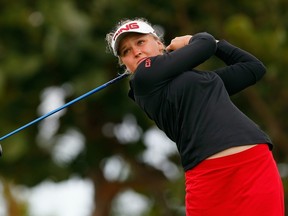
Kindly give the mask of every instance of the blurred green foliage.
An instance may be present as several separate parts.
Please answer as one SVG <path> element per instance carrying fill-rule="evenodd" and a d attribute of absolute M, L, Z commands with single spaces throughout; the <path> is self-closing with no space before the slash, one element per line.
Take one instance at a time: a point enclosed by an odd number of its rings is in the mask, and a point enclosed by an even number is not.
<path fill-rule="evenodd" d="M 174 37 L 184 34 L 192 34 L 202 31 L 207 31 L 219 39 L 223 38 L 254 54 L 263 61 L 267 68 L 267 74 L 262 81 L 233 98 L 236 104 L 270 134 L 275 144 L 274 155 L 278 163 L 284 164 L 288 162 L 287 132 L 288 128 L 288 72 L 288 42 L 287 38 L 288 18 L 288 2 L 284 0 L 273 1 L 269 0 L 242 1 L 214 0 L 195 1 L 181 0 L 175 1 L 145 0 L 84 0 L 28 0 L 16 1 L 0 0 L 0 126 L 2 136 L 40 116 L 38 109 L 43 90 L 54 85 L 67 91 L 66 102 L 94 88 L 115 77 L 121 70 L 112 54 L 106 53 L 105 34 L 109 32 L 121 18 L 145 17 L 153 24 L 162 26 L 165 31 L 165 40 L 167 44 Z M 131 188 L 145 195 L 153 201 L 146 215 L 183 215 L 184 199 L 184 184 L 182 170 L 176 180 L 170 180 L 158 169 L 144 163 L 138 158 L 146 148 L 143 137 L 146 131 L 154 125 L 127 96 L 128 81 L 124 80 L 70 107 L 59 119 L 59 126 L 52 126 L 55 130 L 47 141 L 39 135 L 41 127 L 35 125 L 3 141 L 4 156 L 0 160 L 1 177 L 11 180 L 15 183 L 31 187 L 47 179 L 58 181 L 64 180 L 73 175 L 78 175 L 92 180 L 95 187 L 95 202 L 97 206 L 93 213 L 94 216 L 107 215 L 111 212 L 113 199 L 121 191 Z M 84 149 L 71 160 L 60 164 L 53 155 L 62 135 L 67 133 L 72 127 L 84 136 Z M 130 167 L 128 176 L 120 181 L 110 181 L 105 178 L 103 171 L 104 160 L 114 155 L 120 155 Z M 112 132 L 128 114 L 134 116 L 140 129 L 140 137 L 123 145 Z M 221 66 L 221 62 L 211 59 L 201 67 L 208 69 Z M 177 154 L 170 157 L 173 163 L 181 169 Z M 129 128 L 123 135 L 131 139 Z M 287 189 L 287 176 L 283 176 L 283 183 Z M 102 131 L 104 127 L 108 130 L 108 135 Z"/>

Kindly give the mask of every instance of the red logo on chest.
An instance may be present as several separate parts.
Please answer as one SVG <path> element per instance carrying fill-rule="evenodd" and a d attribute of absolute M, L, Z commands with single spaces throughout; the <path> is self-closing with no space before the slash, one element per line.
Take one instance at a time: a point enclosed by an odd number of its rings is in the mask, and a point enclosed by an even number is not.
<path fill-rule="evenodd" d="M 145 60 L 145 66 L 146 68 L 151 67 L 151 59 L 149 58 Z"/>

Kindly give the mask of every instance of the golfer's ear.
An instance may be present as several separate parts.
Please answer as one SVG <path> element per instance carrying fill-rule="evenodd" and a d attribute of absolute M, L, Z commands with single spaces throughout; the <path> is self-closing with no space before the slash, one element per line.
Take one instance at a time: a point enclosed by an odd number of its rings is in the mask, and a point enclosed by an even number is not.
<path fill-rule="evenodd" d="M 120 59 L 122 58 L 118 56 L 118 63 L 120 66 L 121 67 L 125 66 L 123 63 L 122 59 Z"/>
<path fill-rule="evenodd" d="M 161 51 L 165 50 L 165 45 L 159 40 L 157 40 L 157 43 L 160 51 L 161 49 Z"/>

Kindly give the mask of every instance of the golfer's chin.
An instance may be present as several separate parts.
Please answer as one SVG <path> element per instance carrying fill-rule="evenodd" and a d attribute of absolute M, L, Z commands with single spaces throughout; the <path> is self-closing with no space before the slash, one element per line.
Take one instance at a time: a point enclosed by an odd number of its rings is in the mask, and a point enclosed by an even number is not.
<path fill-rule="evenodd" d="M 133 74 L 136 70 L 138 66 L 137 64 L 135 67 L 127 67 L 127 70 L 131 73 Z"/>

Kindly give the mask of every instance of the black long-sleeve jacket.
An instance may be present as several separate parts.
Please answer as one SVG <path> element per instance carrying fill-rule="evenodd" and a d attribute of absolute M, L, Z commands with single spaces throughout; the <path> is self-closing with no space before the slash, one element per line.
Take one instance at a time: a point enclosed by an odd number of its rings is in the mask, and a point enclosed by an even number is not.
<path fill-rule="evenodd" d="M 231 101 L 229 96 L 238 92 L 255 83 L 263 76 L 266 70 L 262 63 L 252 55 L 247 52 L 236 47 L 223 40 L 216 44 L 214 37 L 207 33 L 198 33 L 193 36 L 187 46 L 166 54 L 148 58 L 141 63 L 137 68 L 130 81 L 130 90 L 129 95 L 144 111 L 169 138 L 176 143 L 181 159 L 182 164 L 185 171 L 192 168 L 205 159 L 210 156 L 231 147 L 259 143 L 267 143 L 272 149 L 272 143 L 268 136 L 251 120 L 236 107 Z M 214 54 L 228 66 L 212 71 L 198 71 L 193 69 L 208 59 Z"/>

